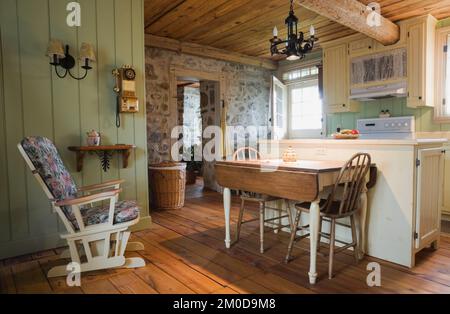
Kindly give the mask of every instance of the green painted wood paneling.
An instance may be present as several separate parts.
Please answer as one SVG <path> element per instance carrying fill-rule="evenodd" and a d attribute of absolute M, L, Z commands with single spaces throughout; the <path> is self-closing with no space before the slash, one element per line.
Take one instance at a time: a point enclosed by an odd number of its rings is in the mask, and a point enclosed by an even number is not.
<path fill-rule="evenodd" d="M 45 53 L 41 54 L 40 58 L 35 58 L 36 51 L 46 51 L 49 38 L 49 31 L 48 0 L 38 0 L 30 2 L 25 0 L 19 0 L 17 4 L 19 39 L 21 62 L 22 99 L 24 134 L 26 136 L 38 135 L 53 138 L 52 100 L 51 77 L 49 67 L 46 63 Z M 35 179 L 30 171 L 26 171 L 27 185 L 28 212 L 29 220 L 29 235 L 37 236 L 57 231 L 57 222 L 47 198 L 42 192 L 41 188 L 36 184 Z M 42 17 L 42 19 L 36 19 L 36 15 Z"/>
<path fill-rule="evenodd" d="M 136 194 L 139 205 L 148 210 L 148 206 L 144 206 L 144 204 L 148 204 L 149 200 L 148 193 L 148 172 L 146 171 L 138 173 L 141 169 L 147 169 L 147 133 L 140 131 L 147 128 L 147 118 L 144 110 L 141 110 L 139 113 L 134 115 L 135 119 L 134 121 L 135 125 L 134 130 L 135 141 L 137 148 L 134 153 L 136 188 Z M 145 42 L 139 39 L 145 36 L 143 27 L 144 23 L 144 3 L 140 0 L 132 0 L 132 13 L 133 21 L 132 25 L 133 47 L 133 64 L 137 71 L 137 75 L 140 77 L 145 77 Z M 137 81 L 137 91 L 138 97 L 142 100 L 141 107 L 145 107 L 145 88 L 144 81 Z M 150 212 L 146 211 L 142 216 L 148 216 Z"/>
<path fill-rule="evenodd" d="M 0 76 L 1 80 L 0 89 L 0 145 L 7 149 L 0 151 L 0 205 L 0 258 L 22 254 L 53 247 L 60 243 L 58 231 L 63 230 L 56 216 L 51 210 L 49 202 L 19 155 L 16 145 L 24 136 L 33 135 L 47 136 L 55 142 L 65 163 L 74 177 L 78 185 L 93 184 L 112 179 L 122 178 L 127 180 L 122 198 L 137 199 L 142 208 L 142 219 L 149 215 L 148 202 L 147 158 L 144 71 L 144 33 L 143 0 L 79 0 L 81 7 L 81 27 L 69 27 L 66 23 L 66 4 L 72 0 L 0 0 Z M 97 54 L 97 60 L 85 81 L 77 81 L 68 77 L 64 79 L 57 78 L 46 54 L 47 45 L 50 38 L 60 39 L 71 47 L 71 54 L 76 57 L 83 42 L 94 44 Z M 131 156 L 129 168 L 121 169 L 121 156 L 114 156 L 109 173 L 101 171 L 99 160 L 95 155 L 86 155 L 83 172 L 77 173 L 75 169 L 75 155 L 67 150 L 68 146 L 85 144 L 86 132 L 92 129 L 100 130 L 104 144 L 128 143 L 137 145 L 136 153 Z M 114 82 L 112 74 L 113 67 L 131 64 L 136 68 L 138 76 L 138 94 L 141 104 L 141 111 L 137 114 L 123 115 L 123 124 L 119 130 L 115 125 L 116 102 L 113 90 Z M 77 68 L 72 72 L 77 75 L 85 71 Z"/>
<path fill-rule="evenodd" d="M 6 140 L 7 162 L 9 194 L 9 204 L 10 220 L 6 222 L 11 226 L 14 224 L 13 228 L 11 227 L 10 238 L 1 240 L 7 241 L 27 238 L 29 234 L 28 223 L 26 172 L 25 171 L 25 166 L 17 150 L 16 146 L 24 136 L 23 127 L 22 89 L 21 74 L 21 55 L 19 42 L 17 6 L 18 4 L 16 0 L 2 0 L 0 3 L 0 28 L 2 32 L 2 40 L 3 76 L 9 78 L 4 80 L 4 90 L 5 114 L 4 118 L 6 129 Z"/>
<path fill-rule="evenodd" d="M 82 144 L 85 144 L 85 138 L 87 130 L 100 130 L 99 113 L 98 75 L 97 66 L 94 62 L 94 71 L 91 71 L 84 81 L 79 83 L 80 115 L 84 119 L 81 119 L 80 131 L 81 131 Z M 96 12 L 97 8 L 96 1 L 88 0 L 80 0 L 79 3 L 83 9 L 82 24 L 78 29 L 77 43 L 80 48 L 83 42 L 94 44 L 97 48 L 97 43 L 96 20 L 97 22 Z M 97 162 L 93 161 L 85 163 L 82 180 L 84 185 L 89 185 L 96 184 L 96 182 L 101 182 L 102 178 L 101 170 Z"/>
<path fill-rule="evenodd" d="M 116 40 L 115 44 L 116 48 L 116 64 L 119 68 L 124 65 L 131 65 L 133 58 L 133 36 L 129 36 L 132 34 L 132 23 L 128 22 L 132 20 L 132 1 L 115 0 L 114 13 Z M 127 138 L 134 138 L 134 114 L 121 114 L 121 126 L 118 131 L 118 143 L 125 143 Z M 135 177 L 134 169 L 130 167 L 126 169 L 119 168 L 119 174 L 122 179 L 126 180 L 125 186 L 124 197 L 127 198 L 136 199 L 136 183 L 133 181 Z M 134 166 L 134 151 L 129 158 L 130 166 Z"/>
<path fill-rule="evenodd" d="M 0 204 L 4 204 L 0 208 L 0 239 L 4 240 L 10 238 L 10 227 L 9 223 L 10 219 L 9 210 L 9 190 L 8 182 L 7 159 L 6 149 L 2 149 L 0 152 Z M 2 59 L 2 46 L 1 29 L 0 32 L 0 147 L 6 148 L 6 125 L 4 117 L 5 117 L 4 88 L 3 70 Z"/>
<path fill-rule="evenodd" d="M 114 79 L 112 75 L 112 70 L 116 67 L 115 32 L 115 12 L 113 0 L 96 0 L 97 6 L 96 12 L 97 16 L 97 64 L 98 78 L 100 130 L 102 137 L 102 142 L 106 145 L 118 143 L 118 131 L 115 125 L 116 103 L 115 93 L 111 93 L 111 87 L 114 86 Z M 114 159 L 111 165 L 110 171 L 106 173 L 102 172 L 102 176 L 103 180 L 110 180 L 119 177 L 118 159 Z"/>

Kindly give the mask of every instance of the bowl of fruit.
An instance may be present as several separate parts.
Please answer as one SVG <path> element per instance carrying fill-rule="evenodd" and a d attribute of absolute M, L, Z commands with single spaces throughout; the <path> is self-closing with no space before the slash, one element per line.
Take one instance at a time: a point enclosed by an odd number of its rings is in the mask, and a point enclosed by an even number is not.
<path fill-rule="evenodd" d="M 357 130 L 344 129 L 337 133 L 335 133 L 332 135 L 334 139 L 358 139 L 360 135 L 359 131 Z"/>

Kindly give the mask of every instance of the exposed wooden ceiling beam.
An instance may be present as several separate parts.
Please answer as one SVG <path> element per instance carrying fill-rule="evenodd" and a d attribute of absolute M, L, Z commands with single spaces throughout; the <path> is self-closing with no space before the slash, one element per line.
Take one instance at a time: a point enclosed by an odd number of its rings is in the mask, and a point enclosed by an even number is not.
<path fill-rule="evenodd" d="M 390 45 L 396 43 L 400 37 L 400 31 L 398 26 L 389 20 L 381 16 L 380 18 L 381 26 L 369 26 L 367 22 L 367 17 L 369 13 L 366 6 L 357 0 L 301 0 L 300 4 L 306 8 L 341 24 L 375 39 L 384 45 Z"/>
<path fill-rule="evenodd" d="M 211 58 L 226 61 L 261 67 L 272 70 L 274 70 L 278 67 L 276 62 L 262 58 L 249 56 L 216 48 L 186 42 L 182 42 L 177 40 L 146 34 L 145 41 L 145 46 L 160 48 L 182 53 L 190 54 L 192 55 Z"/>

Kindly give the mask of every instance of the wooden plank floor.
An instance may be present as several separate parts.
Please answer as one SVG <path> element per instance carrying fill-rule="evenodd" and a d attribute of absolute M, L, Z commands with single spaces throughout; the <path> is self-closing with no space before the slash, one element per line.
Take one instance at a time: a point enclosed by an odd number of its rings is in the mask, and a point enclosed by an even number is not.
<path fill-rule="evenodd" d="M 228 294 L 251 293 L 396 293 L 450 293 L 450 237 L 442 236 L 440 249 L 436 251 L 427 250 L 418 255 L 416 268 L 411 269 L 369 258 L 358 264 L 355 263 L 351 252 L 336 255 L 335 269 L 336 273 L 334 280 L 327 280 L 327 258 L 318 258 L 319 283 L 311 287 L 308 282 L 309 254 L 304 249 L 309 246 L 308 239 L 300 242 L 294 252 L 296 259 L 287 265 L 282 262 L 286 252 L 288 235 L 284 233 L 277 235 L 269 231 L 266 236 L 266 254 L 260 254 L 258 248 L 258 222 L 243 225 L 241 241 L 230 250 L 224 249 L 224 226 L 221 196 L 213 192 L 202 193 L 191 186 L 185 208 L 179 210 L 160 212 L 154 212 L 152 216 L 154 223 L 151 229 L 136 233 L 132 236 L 134 240 L 142 241 L 145 245 L 145 251 L 129 254 L 127 256 L 140 256 L 146 259 L 147 267 L 131 270 L 122 269 L 99 271 L 82 275 L 81 287 L 67 288 L 65 278 L 47 279 L 45 274 L 51 266 L 65 263 L 57 258 L 62 249 L 51 250 L 0 261 L 0 293 L 83 293 L 90 294 L 105 293 L 109 294 L 142 293 L 148 294 L 165 293 L 182 293 L 193 294 L 197 293 Z M 380 261 L 382 268 L 382 287 L 370 288 L 366 285 L 366 266 L 369 261 Z M 234 227 L 239 200 L 234 198 L 232 216 Z M 249 210 L 245 218 L 251 218 L 257 210 Z"/>

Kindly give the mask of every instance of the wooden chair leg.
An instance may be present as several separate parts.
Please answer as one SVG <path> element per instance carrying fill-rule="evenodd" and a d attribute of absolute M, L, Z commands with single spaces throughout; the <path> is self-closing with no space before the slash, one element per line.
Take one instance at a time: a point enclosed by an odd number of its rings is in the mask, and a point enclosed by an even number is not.
<path fill-rule="evenodd" d="M 238 242 L 240 238 L 240 234 L 242 223 L 244 211 L 245 200 L 243 199 L 241 199 L 241 204 L 239 212 L 238 220 L 236 230 L 236 235 L 235 242 Z"/>
<path fill-rule="evenodd" d="M 329 279 L 332 279 L 333 277 L 333 270 L 334 254 L 335 238 L 336 220 L 332 218 L 331 223 L 330 242 L 329 262 Z"/>
<path fill-rule="evenodd" d="M 265 202 L 260 202 L 260 252 L 263 253 L 264 253 L 264 234 L 265 216 Z"/>
<path fill-rule="evenodd" d="M 277 222 L 277 226 L 275 230 L 274 228 L 274 233 L 278 235 L 280 228 L 281 230 L 282 222 L 280 217 L 282 216 L 282 210 L 281 208 L 277 210 L 277 215 L 278 219 Z"/>
<path fill-rule="evenodd" d="M 294 244 L 297 231 L 297 229 L 300 219 L 301 215 L 301 211 L 297 210 L 295 219 L 294 224 L 292 229 L 291 227 L 291 234 L 290 241 L 288 247 L 288 251 L 286 256 L 285 261 L 287 264 L 290 260 L 293 247 Z"/>
<path fill-rule="evenodd" d="M 288 221 L 290 228 L 291 232 L 292 231 L 294 227 L 293 222 L 292 212 L 290 206 L 290 205 L 288 200 L 285 200 L 285 205 L 288 217 Z"/>
<path fill-rule="evenodd" d="M 359 261 L 359 249 L 357 235 L 356 225 L 355 220 L 355 216 L 351 214 L 350 219 L 351 223 L 352 241 L 354 253 L 354 257 L 356 262 L 358 263 Z"/>

